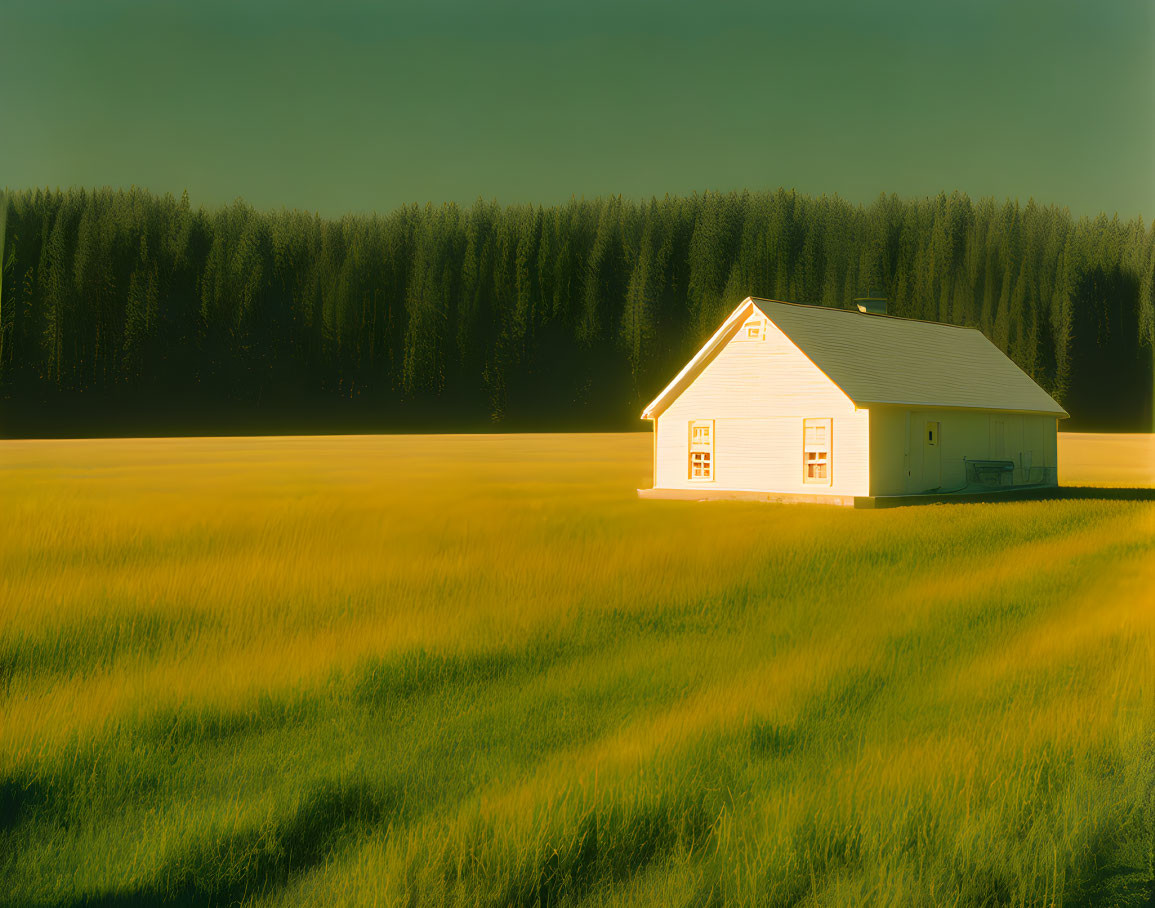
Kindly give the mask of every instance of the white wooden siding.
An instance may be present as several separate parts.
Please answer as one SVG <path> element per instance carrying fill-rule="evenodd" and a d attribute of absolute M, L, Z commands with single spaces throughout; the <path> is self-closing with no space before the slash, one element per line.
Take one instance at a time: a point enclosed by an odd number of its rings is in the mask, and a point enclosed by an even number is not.
<path fill-rule="evenodd" d="M 927 422 L 939 422 L 939 457 L 941 461 L 941 490 L 948 491 L 965 486 L 964 458 L 1010 460 L 1016 463 L 1012 481 L 1017 484 L 1039 481 L 1045 477 L 1054 485 L 1056 473 L 1057 419 L 1052 416 L 971 410 L 927 409 L 875 406 L 870 409 L 870 456 L 872 465 L 870 495 L 889 495 L 932 491 L 934 487 L 925 479 L 924 466 L 925 443 L 923 436 Z M 1002 445 L 998 443 L 997 422 L 1002 422 Z"/>
<path fill-rule="evenodd" d="M 858 409 L 773 323 L 766 323 L 763 339 L 747 339 L 744 331 L 738 331 L 655 421 L 655 488 L 740 490 L 814 494 L 816 485 L 803 482 L 803 418 L 832 418 L 831 485 L 822 489 L 830 494 L 867 495 L 869 487 L 869 413 Z M 688 479 L 688 424 L 695 419 L 714 419 L 714 480 L 708 483 Z"/>
<path fill-rule="evenodd" d="M 902 408 L 877 406 L 869 409 L 869 423 L 870 494 L 875 496 L 902 494 L 907 491 L 907 472 L 909 468 L 906 448 L 908 411 Z"/>

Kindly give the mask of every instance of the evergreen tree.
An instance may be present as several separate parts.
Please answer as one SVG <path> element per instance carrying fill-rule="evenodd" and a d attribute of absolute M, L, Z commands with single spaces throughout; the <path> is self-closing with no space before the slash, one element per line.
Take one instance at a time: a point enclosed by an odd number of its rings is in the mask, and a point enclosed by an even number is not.
<path fill-rule="evenodd" d="M 916 201 L 883 195 L 867 206 L 787 191 L 671 197 L 633 204 L 618 197 L 552 206 L 404 206 L 386 215 L 327 219 L 301 212 L 260 213 L 241 202 L 214 210 L 193 209 L 187 198 L 107 190 L 10 192 L 0 205 L 0 408 L 23 404 L 52 413 L 54 395 L 92 394 L 130 410 L 144 400 L 195 398 L 204 406 L 357 398 L 369 414 L 453 412 L 459 418 L 535 420 L 546 413 L 622 425 L 685 361 L 741 298 L 751 295 L 844 307 L 865 291 L 884 291 L 895 314 L 977 326 L 1081 419 L 1119 428 L 1150 427 L 1152 351 L 1155 346 L 1155 226 L 1137 219 L 1077 218 L 1057 206 L 970 199 L 959 192 Z"/>

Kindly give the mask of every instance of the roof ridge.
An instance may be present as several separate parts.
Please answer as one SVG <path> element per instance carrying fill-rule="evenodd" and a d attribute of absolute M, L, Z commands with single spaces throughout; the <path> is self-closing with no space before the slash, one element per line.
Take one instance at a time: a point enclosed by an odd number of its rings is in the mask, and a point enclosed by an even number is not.
<path fill-rule="evenodd" d="M 795 302 L 755 297 L 748 298 L 756 303 L 766 302 L 799 308 L 807 308 L 835 312 L 843 312 L 854 315 L 864 315 L 856 309 L 848 309 L 820 304 Z M 870 318 L 886 318 L 895 320 L 908 321 L 920 324 L 932 325 L 977 331 L 981 333 L 981 329 L 976 327 L 936 321 L 898 316 L 887 313 L 885 314 L 870 314 Z"/>

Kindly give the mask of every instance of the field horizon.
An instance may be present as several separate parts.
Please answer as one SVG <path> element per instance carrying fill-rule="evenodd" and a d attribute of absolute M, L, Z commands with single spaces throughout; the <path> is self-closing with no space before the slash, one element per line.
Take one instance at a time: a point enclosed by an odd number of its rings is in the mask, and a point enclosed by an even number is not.
<path fill-rule="evenodd" d="M 861 511 L 822 506 L 638 501 L 634 489 L 648 485 L 650 437 L 642 434 L 219 437 L 0 441 L 0 671 L 0 901 L 40 906 L 177 904 L 718 905 L 740 904 L 1147 905 L 1155 895 L 1155 607 L 1155 502 L 1149 497 L 1154 436 L 1060 435 L 1060 483 L 1105 489 L 1101 497 Z"/>

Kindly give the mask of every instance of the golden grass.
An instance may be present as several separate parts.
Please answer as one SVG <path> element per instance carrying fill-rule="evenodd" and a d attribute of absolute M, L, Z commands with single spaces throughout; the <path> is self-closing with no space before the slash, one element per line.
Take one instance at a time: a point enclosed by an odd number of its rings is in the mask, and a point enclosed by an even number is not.
<path fill-rule="evenodd" d="M 18 902 L 347 904 L 992 903 L 1140 903 L 1149 896 L 1155 759 L 1155 503 L 1122 499 L 948 505 L 878 512 L 744 503 L 639 502 L 632 491 L 648 482 L 650 437 L 642 434 L 0 442 L 0 809 L 0 887 Z M 1060 436 L 1061 478 L 1085 485 L 1101 451 L 1119 441 Z"/>
<path fill-rule="evenodd" d="M 1155 433 L 1129 434 L 1059 433 L 1059 481 L 1061 485 L 1148 488 L 1155 487 Z"/>

